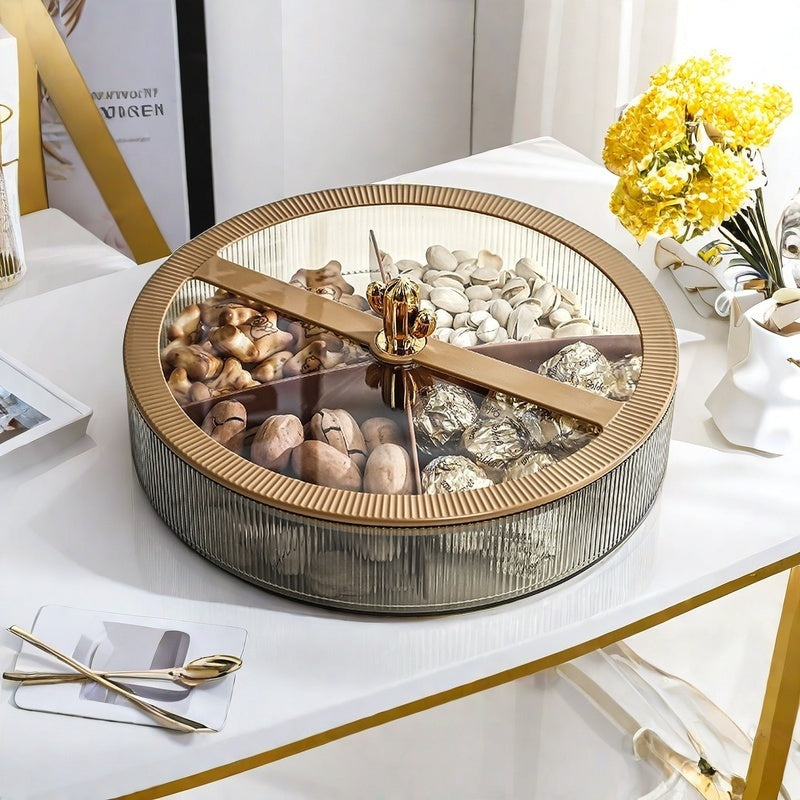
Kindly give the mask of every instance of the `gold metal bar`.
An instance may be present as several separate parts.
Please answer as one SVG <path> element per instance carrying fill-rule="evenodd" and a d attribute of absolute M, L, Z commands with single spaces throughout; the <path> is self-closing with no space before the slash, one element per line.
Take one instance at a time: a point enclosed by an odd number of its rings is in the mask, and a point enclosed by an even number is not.
<path fill-rule="evenodd" d="M 48 208 L 48 201 L 41 136 L 39 79 L 33 54 L 31 50 L 24 10 L 19 0 L 0 0 L 0 21 L 17 40 L 19 83 L 19 165 L 18 180 L 21 215 Z"/>
<path fill-rule="evenodd" d="M 746 779 L 746 788 L 742 800 L 775 800 L 779 794 L 800 702 L 800 567 L 794 567 L 790 573 L 776 638 L 762 709 Z"/>
<path fill-rule="evenodd" d="M 515 396 L 557 412 L 583 420 L 601 429 L 605 427 L 622 408 L 622 404 L 581 389 L 564 384 L 530 371 L 469 350 L 431 339 L 421 351 L 413 355 L 412 362 L 444 375 Z M 382 330 L 383 320 L 213 255 L 195 271 L 194 276 L 237 294 L 266 303 L 278 312 L 323 327 L 368 347 L 380 359 L 380 352 L 376 352 L 375 337 Z"/>
<path fill-rule="evenodd" d="M 491 390 L 500 391 L 523 399 L 553 411 L 571 416 L 590 423 L 600 429 L 605 428 L 621 408 L 622 404 L 591 392 L 562 383 L 522 368 L 511 365 L 481 354 L 476 351 L 460 348 L 432 338 L 423 350 L 414 356 L 415 363 L 440 373 L 462 380 L 466 380 Z"/>
<path fill-rule="evenodd" d="M 168 255 L 170 250 L 114 140 L 92 98 L 90 91 L 41 0 L 21 0 L 30 47 L 39 73 L 62 120 L 101 195 L 137 262 L 142 263 Z"/>
<path fill-rule="evenodd" d="M 208 282 L 239 295 L 265 303 L 278 312 L 311 324 L 325 328 L 369 348 L 373 345 L 375 337 L 382 329 L 382 320 L 377 317 L 360 311 L 259 272 L 244 267 L 213 255 L 194 272 L 194 277 Z"/>

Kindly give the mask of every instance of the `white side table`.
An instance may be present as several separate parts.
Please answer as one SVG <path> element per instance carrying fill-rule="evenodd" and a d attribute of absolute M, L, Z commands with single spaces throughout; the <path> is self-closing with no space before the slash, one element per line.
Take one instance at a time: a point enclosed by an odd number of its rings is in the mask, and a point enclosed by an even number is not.
<path fill-rule="evenodd" d="M 0 292 L 0 305 L 38 295 L 69 285 L 135 266 L 133 261 L 99 239 L 58 209 L 45 209 L 40 211 L 25 215 L 21 219 L 23 242 L 27 271 L 21 280 L 13 286 Z"/>

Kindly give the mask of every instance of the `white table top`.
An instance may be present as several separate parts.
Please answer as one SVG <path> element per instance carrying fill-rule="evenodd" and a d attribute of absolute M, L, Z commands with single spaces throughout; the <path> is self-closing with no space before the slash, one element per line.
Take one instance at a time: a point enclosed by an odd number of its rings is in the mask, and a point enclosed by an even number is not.
<path fill-rule="evenodd" d="M 69 285 L 135 266 L 133 261 L 102 241 L 59 210 L 50 208 L 24 215 L 21 219 L 21 226 L 27 270 L 22 280 L 8 289 L 0 291 L 0 305 L 36 296 Z"/>
<path fill-rule="evenodd" d="M 0 795 L 4 800 L 53 797 L 82 800 L 122 795 L 245 758 L 338 726 L 547 656 L 626 625 L 800 551 L 800 536 L 794 518 L 798 457 L 768 458 L 726 447 L 710 422 L 702 402 L 724 369 L 725 323 L 699 319 L 676 289 L 656 279 L 681 327 L 701 332 L 709 341 L 683 345 L 674 439 L 662 497 L 648 525 L 599 565 L 551 590 L 489 610 L 425 619 L 379 619 L 326 611 L 276 597 L 224 573 L 182 545 L 153 512 L 136 481 L 130 456 L 121 359 L 122 334 L 130 306 L 154 267 L 127 270 L 0 308 L 0 339 L 5 349 L 96 410 L 86 438 L 51 460 L 15 473 L 0 466 L 0 610 L 0 623 L 30 628 L 39 606 L 52 604 L 243 626 L 249 631 L 244 667 L 237 676 L 229 718 L 221 733 L 187 736 L 152 728 L 26 712 L 15 708 L 7 681 L 0 689 Z M 486 190 L 533 202 L 574 220 L 637 256 L 606 208 L 611 176 L 552 140 L 538 140 L 406 176 L 409 181 L 442 183 Z M 14 636 L 1 634 L 0 669 L 10 669 L 20 645 Z M 44 316 L 53 335 L 23 336 L 33 319 Z"/>

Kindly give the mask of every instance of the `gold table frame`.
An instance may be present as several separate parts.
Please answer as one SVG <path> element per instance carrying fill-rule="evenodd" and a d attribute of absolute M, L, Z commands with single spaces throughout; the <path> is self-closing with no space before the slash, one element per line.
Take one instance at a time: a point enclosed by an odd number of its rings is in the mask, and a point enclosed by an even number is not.
<path fill-rule="evenodd" d="M 788 584 L 777 632 L 761 713 L 747 775 L 743 800 L 771 800 L 778 798 L 800 703 L 800 669 L 791 669 L 800 663 L 800 552 L 610 632 L 537 660 L 338 726 L 261 753 L 182 778 L 118 797 L 112 800 L 154 800 L 221 780 L 284 759 L 338 740 L 534 674 L 559 665 L 653 627 L 738 590 L 790 569 Z"/>

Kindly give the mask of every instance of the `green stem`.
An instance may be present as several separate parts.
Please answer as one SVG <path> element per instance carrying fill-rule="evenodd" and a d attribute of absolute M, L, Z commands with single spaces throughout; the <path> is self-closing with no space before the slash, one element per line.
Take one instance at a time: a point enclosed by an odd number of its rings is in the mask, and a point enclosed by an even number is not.
<path fill-rule="evenodd" d="M 720 232 L 725 239 L 733 246 L 741 257 L 745 259 L 755 272 L 766 280 L 769 280 L 769 276 L 766 272 L 759 258 L 755 255 L 738 240 L 727 232 L 724 228 L 720 228 Z"/>
<path fill-rule="evenodd" d="M 720 225 L 720 231 L 754 270 L 766 280 L 766 292 L 768 297 L 778 288 L 783 286 L 782 275 L 779 258 L 773 244 L 767 228 L 761 189 L 755 191 L 755 202 L 753 206 L 743 209 Z"/>
<path fill-rule="evenodd" d="M 782 270 L 782 262 L 775 248 L 767 226 L 762 190 L 759 187 L 756 191 L 756 214 L 759 221 L 759 226 L 767 245 L 767 251 L 774 282 L 778 288 L 783 288 L 784 284 Z"/>

